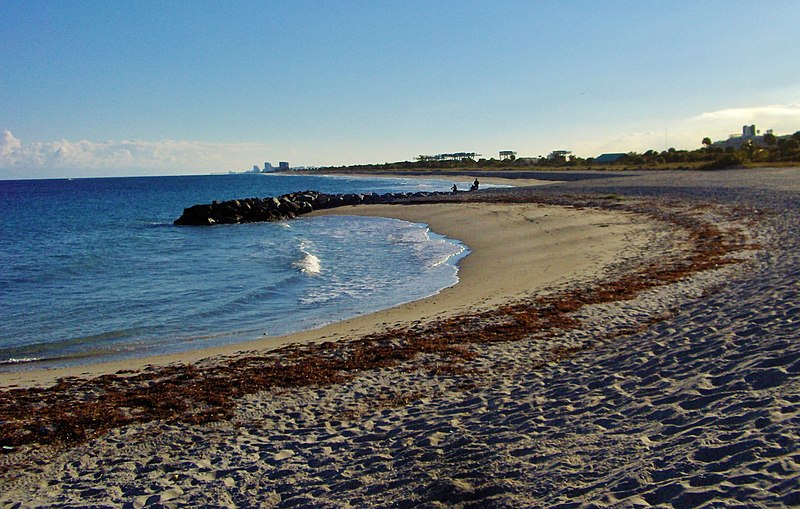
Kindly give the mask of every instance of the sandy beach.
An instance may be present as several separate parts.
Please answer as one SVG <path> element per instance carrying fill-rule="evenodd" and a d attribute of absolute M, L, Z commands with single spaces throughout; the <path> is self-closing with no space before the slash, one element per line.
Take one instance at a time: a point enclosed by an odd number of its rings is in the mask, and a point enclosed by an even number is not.
<path fill-rule="evenodd" d="M 433 296 L 375 313 L 331 324 L 322 328 L 278 337 L 271 337 L 220 347 L 173 354 L 72 367 L 37 370 L 0 372 L 0 387 L 27 387 L 52 385 L 58 379 L 71 376 L 89 377 L 152 366 L 160 366 L 194 362 L 213 357 L 235 355 L 243 351 L 260 351 L 292 343 L 330 341 L 367 335 L 401 325 L 426 323 L 430 321 L 490 308 L 542 291 L 553 285 L 583 278 L 590 281 L 610 265 L 630 257 L 643 255 L 655 232 L 653 224 L 631 214 L 597 211 L 584 211 L 578 214 L 569 208 L 528 204 L 477 203 L 467 204 L 374 205 L 332 209 L 311 214 L 360 215 L 386 217 L 428 224 L 432 231 L 463 241 L 473 252 L 459 263 L 459 283 Z"/>
<path fill-rule="evenodd" d="M 800 504 L 800 344 L 797 333 L 800 262 L 800 169 L 715 172 L 655 172 L 581 180 L 567 173 L 559 184 L 475 193 L 460 202 L 342 208 L 325 213 L 378 215 L 429 224 L 432 230 L 464 241 L 474 252 L 460 263 L 460 283 L 430 298 L 289 337 L 170 357 L 63 371 L 2 374 L 0 385 L 50 385 L 55 378 L 77 374 L 88 377 L 149 364 L 164 365 L 251 354 L 292 341 L 326 343 L 370 335 L 398 350 L 419 336 L 464 339 L 375 369 L 354 370 L 334 383 L 276 387 L 241 396 L 227 419 L 191 425 L 175 417 L 115 427 L 95 438 L 54 448 L 26 444 L 0 456 L 0 501 L 4 506 L 435 507 L 782 507 Z M 343 341 L 326 358 L 348 351 Z"/>

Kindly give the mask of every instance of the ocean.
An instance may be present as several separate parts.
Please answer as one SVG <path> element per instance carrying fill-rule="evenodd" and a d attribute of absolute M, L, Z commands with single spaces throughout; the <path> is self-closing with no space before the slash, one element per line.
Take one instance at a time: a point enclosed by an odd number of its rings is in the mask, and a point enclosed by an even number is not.
<path fill-rule="evenodd" d="M 382 218 L 338 217 L 301 218 L 281 222 L 203 227 L 173 226 L 173 221 L 190 205 L 237 198 L 276 196 L 296 191 L 313 190 L 328 193 L 448 191 L 453 181 L 260 174 L 225 175 L 0 181 L 0 202 L 5 216 L 0 224 L 0 369 L 25 369 L 78 364 L 199 349 L 306 330 L 432 295 L 458 282 L 456 262 L 468 252 L 466 246 L 428 230 L 426 225 Z"/>

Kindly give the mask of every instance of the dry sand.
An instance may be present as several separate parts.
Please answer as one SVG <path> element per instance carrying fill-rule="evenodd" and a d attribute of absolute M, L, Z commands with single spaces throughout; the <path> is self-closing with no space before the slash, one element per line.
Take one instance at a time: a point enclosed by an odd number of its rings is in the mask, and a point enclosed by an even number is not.
<path fill-rule="evenodd" d="M 723 228 L 748 228 L 762 250 L 737 253 L 745 262 L 699 273 L 688 279 L 646 291 L 632 300 L 587 306 L 575 313 L 582 325 L 544 341 L 534 334 L 525 341 L 474 346 L 478 356 L 464 373 L 434 375 L 404 366 L 362 373 L 346 383 L 326 387 L 264 391 L 240 402 L 234 422 L 195 426 L 159 422 L 117 429 L 103 437 L 61 452 L 35 451 L 28 465 L 3 473 L 0 502 L 7 506 L 240 507 L 783 507 L 800 505 L 800 298 L 800 170 L 717 174 L 667 173 L 564 186 L 550 193 L 610 192 L 660 201 L 667 195 L 687 202 L 684 208 Z M 613 220 L 589 219 L 587 232 L 618 230 L 624 253 L 632 239 L 646 238 L 655 253 L 681 248 L 682 238 L 654 229 L 631 236 L 630 218 L 613 214 Z M 541 362 L 554 347 L 577 353 L 559 361 Z M 504 210 L 518 218 L 551 210 L 532 207 Z M 437 206 L 425 221 L 433 225 L 451 209 Z M 560 240 L 564 257 L 579 249 L 570 241 Z M 754 217 L 752 207 L 771 209 L 765 217 Z M 602 274 L 602 261 L 590 260 L 588 264 Z M 485 209 L 470 221 L 490 218 Z M 499 232 L 495 243 L 506 244 Z M 712 201 L 715 207 L 694 206 Z"/>

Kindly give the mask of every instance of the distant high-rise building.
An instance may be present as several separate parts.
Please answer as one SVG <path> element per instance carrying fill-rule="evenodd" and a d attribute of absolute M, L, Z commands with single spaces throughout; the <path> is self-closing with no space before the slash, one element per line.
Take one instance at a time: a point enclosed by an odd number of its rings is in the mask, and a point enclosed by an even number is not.
<path fill-rule="evenodd" d="M 275 168 L 268 162 L 264 162 L 264 165 L 263 172 L 271 172 L 275 171 Z"/>
<path fill-rule="evenodd" d="M 252 171 L 254 173 L 259 173 L 260 171 L 260 167 L 259 169 L 258 165 L 254 165 Z"/>
<path fill-rule="evenodd" d="M 727 140 L 724 140 L 713 142 L 711 146 L 726 149 L 739 149 L 746 144 L 753 144 L 757 146 L 766 147 L 767 143 L 764 139 L 759 130 L 757 130 L 756 125 L 752 124 L 753 125 L 743 125 L 741 135 L 735 134 L 731 134 Z M 774 136 L 774 133 L 772 129 L 767 129 L 766 133 Z"/>
<path fill-rule="evenodd" d="M 287 162 L 279 162 L 279 171 L 287 171 L 291 168 L 289 168 L 289 163 Z"/>

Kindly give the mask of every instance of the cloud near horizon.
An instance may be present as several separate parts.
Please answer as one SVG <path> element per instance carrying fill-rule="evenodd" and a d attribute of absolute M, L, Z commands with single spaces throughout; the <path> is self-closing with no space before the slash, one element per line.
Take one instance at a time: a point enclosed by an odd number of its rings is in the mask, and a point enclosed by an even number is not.
<path fill-rule="evenodd" d="M 690 124 L 699 128 L 701 127 L 706 130 L 708 136 L 712 136 L 716 133 L 720 134 L 723 130 L 736 134 L 741 133 L 741 126 L 755 124 L 759 130 L 764 131 L 771 128 L 777 135 L 791 134 L 800 130 L 800 102 L 792 104 L 777 104 L 761 106 L 732 108 L 725 109 L 709 112 L 705 112 L 690 119 Z"/>
<path fill-rule="evenodd" d="M 58 140 L 58 141 L 24 143 L 9 130 L 4 130 L 0 139 L 0 178 L 5 176 L 20 177 L 45 172 L 52 173 L 60 170 L 77 171 L 87 175 L 114 174 L 122 171 L 136 173 L 190 173 L 234 170 L 245 170 L 253 164 L 259 164 L 268 150 L 267 146 L 257 143 L 216 143 L 174 140 L 146 141 L 107 141 L 103 142 Z"/>
<path fill-rule="evenodd" d="M 796 121 L 800 120 L 800 104 L 793 104 L 779 105 L 772 105 L 752 107 L 731 108 L 710 112 L 705 112 L 692 119 L 698 121 L 723 119 L 726 120 L 733 120 L 738 119 L 744 121 L 750 119 L 764 122 L 773 119 L 793 119 Z"/>
<path fill-rule="evenodd" d="M 726 139 L 729 134 L 740 134 L 742 125 L 755 124 L 762 132 L 772 128 L 777 135 L 791 134 L 800 130 L 800 103 L 732 108 L 702 113 L 681 121 L 670 121 L 668 127 L 661 131 L 646 129 L 615 134 L 604 139 L 590 140 L 575 140 L 572 145 L 577 153 L 595 155 L 605 152 L 643 152 L 650 149 L 664 150 L 670 147 L 681 149 L 690 149 L 700 148 L 702 139 L 707 136 L 714 140 Z"/>

